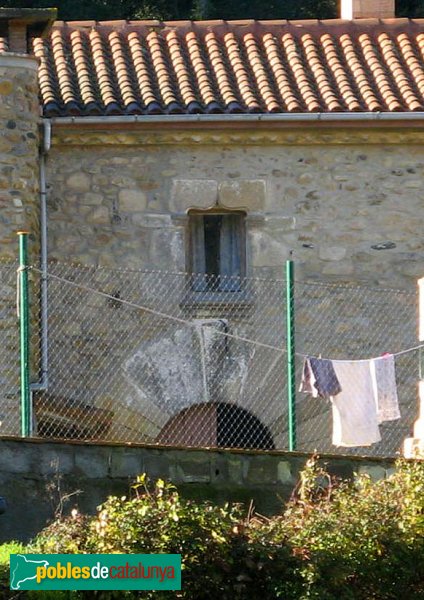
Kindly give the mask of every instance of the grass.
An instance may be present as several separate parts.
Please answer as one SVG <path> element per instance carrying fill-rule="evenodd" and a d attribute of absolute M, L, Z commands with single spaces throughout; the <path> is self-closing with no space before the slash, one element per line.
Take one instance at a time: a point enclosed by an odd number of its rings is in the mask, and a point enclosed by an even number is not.
<path fill-rule="evenodd" d="M 26 547 L 22 543 L 15 541 L 11 541 L 0 545 L 0 566 L 9 565 L 9 558 L 10 554 L 23 553 L 27 553 Z"/>
<path fill-rule="evenodd" d="M 10 554 L 22 553 L 26 553 L 27 551 L 25 546 L 19 542 L 15 541 L 11 541 L 0 545 L 0 589 L 5 586 L 9 587 L 9 568 Z"/>
<path fill-rule="evenodd" d="M 17 541 L 11 541 L 0 545 L 0 598 L 3 600 L 17 598 L 16 593 L 11 594 L 9 586 L 9 576 L 10 554 L 24 553 L 28 553 L 28 547 Z M 73 592 L 61 591 L 35 591 L 33 592 L 20 592 L 19 598 L 30 600 L 66 600 L 75 599 L 76 597 Z"/>

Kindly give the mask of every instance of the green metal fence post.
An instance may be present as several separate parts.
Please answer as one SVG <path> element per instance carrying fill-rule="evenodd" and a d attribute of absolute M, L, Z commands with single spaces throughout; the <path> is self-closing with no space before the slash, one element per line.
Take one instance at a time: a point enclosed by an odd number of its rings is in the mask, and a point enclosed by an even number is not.
<path fill-rule="evenodd" d="M 291 260 L 286 260 L 286 303 L 287 325 L 287 374 L 288 406 L 289 451 L 296 451 L 296 390 L 295 367 L 295 314 L 294 291 L 294 262 Z"/>
<path fill-rule="evenodd" d="M 27 249 L 28 231 L 18 231 L 19 241 L 19 310 L 20 332 L 20 356 L 21 362 L 20 366 L 21 382 L 21 433 L 23 437 L 29 437 L 31 434 L 31 408 L 29 351 L 29 309 L 28 286 L 28 262 Z"/>

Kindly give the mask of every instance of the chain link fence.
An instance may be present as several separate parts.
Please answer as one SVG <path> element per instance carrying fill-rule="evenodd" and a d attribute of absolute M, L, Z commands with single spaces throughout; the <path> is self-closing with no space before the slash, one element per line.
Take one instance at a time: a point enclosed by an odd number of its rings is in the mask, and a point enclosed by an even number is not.
<path fill-rule="evenodd" d="M 329 400 L 308 397 L 303 394 L 298 394 L 298 450 L 310 451 L 315 448 L 321 452 L 341 452 L 345 454 L 354 454 L 384 456 L 393 456 L 400 450 L 404 439 L 412 435 L 413 424 L 418 415 L 418 396 L 417 387 L 420 374 L 420 354 L 418 349 L 402 354 L 403 350 L 417 347 L 417 290 L 407 291 L 315 282 L 296 282 L 296 299 L 297 351 L 302 354 L 345 361 L 356 361 L 353 365 L 344 365 L 348 370 L 344 378 L 347 394 L 344 399 L 353 404 L 355 400 L 355 389 L 360 394 L 368 394 L 366 385 L 368 364 L 360 363 L 364 359 L 379 357 L 385 353 L 397 354 L 395 358 L 397 393 L 401 418 L 381 423 L 376 433 L 382 439 L 368 447 L 338 448 L 332 444 L 332 434 L 335 428 L 333 408 Z M 298 365 L 298 381 L 301 377 L 301 359 Z M 354 411 L 355 407 L 348 406 L 347 411 Z M 376 439 L 371 432 L 370 439 Z"/>
<path fill-rule="evenodd" d="M 189 445 L 265 448 L 284 447 L 285 421 L 282 415 L 285 401 L 284 320 L 284 293 L 281 281 L 195 276 L 157 272 L 136 272 L 51 265 L 49 274 L 49 390 L 34 396 L 34 409 L 38 434 L 49 437 L 69 437 Z"/>
<path fill-rule="evenodd" d="M 160 272 L 121 271 L 102 268 L 50 264 L 48 276 L 49 296 L 48 338 L 49 342 L 48 390 L 33 392 L 34 435 L 52 438 L 167 444 L 185 446 L 285 449 L 289 446 L 286 362 L 286 283 L 269 277 L 242 279 Z M 296 282 L 296 318 L 297 386 L 301 379 L 304 355 L 351 361 L 380 356 L 384 352 L 398 353 L 417 345 L 416 292 L 310 282 Z M 367 447 L 338 447 L 333 444 L 335 417 L 331 401 L 296 393 L 297 449 L 303 451 L 334 452 L 381 456 L 397 454 L 405 437 L 410 436 L 418 413 L 417 384 L 419 377 L 419 354 L 418 350 L 396 355 L 396 378 L 401 418 L 378 426 L 380 440 Z M 0 271 L 5 290 L 4 321 L 1 336 L 0 372 L 6 384 L 0 399 L 1 434 L 19 434 L 18 334 L 12 296 L 15 292 L 16 264 Z M 32 310 L 32 380 L 37 382 L 41 366 L 39 308 Z M 357 370 L 345 381 L 347 389 L 358 389 Z M 31 268 L 32 290 L 38 290 L 40 270 Z"/>
<path fill-rule="evenodd" d="M 21 430 L 20 401 L 20 369 L 19 346 L 19 324 L 16 307 L 17 283 L 17 263 L 0 263 L 0 435 L 19 435 Z"/>

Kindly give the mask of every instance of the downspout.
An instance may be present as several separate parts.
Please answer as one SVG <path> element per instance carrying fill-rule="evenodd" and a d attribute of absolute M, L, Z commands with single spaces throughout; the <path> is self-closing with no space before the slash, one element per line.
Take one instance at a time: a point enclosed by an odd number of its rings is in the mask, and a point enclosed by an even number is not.
<path fill-rule="evenodd" d="M 40 342 L 41 359 L 40 372 L 40 381 L 32 383 L 30 387 L 31 391 L 44 391 L 48 389 L 48 286 L 47 263 L 47 211 L 46 188 L 46 157 L 50 149 L 51 143 L 51 123 L 49 119 L 43 119 L 43 138 L 40 150 L 39 175 L 40 181 L 40 257 L 41 279 L 40 302 L 40 319 L 41 323 Z"/>

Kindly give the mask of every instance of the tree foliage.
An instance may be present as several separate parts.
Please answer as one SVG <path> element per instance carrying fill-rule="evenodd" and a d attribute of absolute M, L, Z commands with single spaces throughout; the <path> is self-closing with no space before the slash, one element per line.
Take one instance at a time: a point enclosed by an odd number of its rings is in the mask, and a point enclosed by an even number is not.
<path fill-rule="evenodd" d="M 80 20 L 151 19 L 170 20 L 193 19 L 303 19 L 324 19 L 337 17 L 339 0 L 269 0 L 265 2 L 261 0 L 235 0 L 231 3 L 226 0 L 89 0 L 54 0 L 2 0 L 2 7 L 42 8 L 54 5 L 58 7 L 58 18 L 64 20 Z M 397 16 L 416 18 L 424 18 L 424 0 L 397 0 L 396 5 Z"/>

